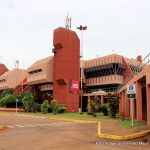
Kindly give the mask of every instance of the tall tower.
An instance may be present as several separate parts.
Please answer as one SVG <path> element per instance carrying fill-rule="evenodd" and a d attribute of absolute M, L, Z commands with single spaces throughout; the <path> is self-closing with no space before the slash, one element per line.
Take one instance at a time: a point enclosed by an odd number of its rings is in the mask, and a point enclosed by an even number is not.
<path fill-rule="evenodd" d="M 54 30 L 54 37 L 53 41 L 54 49 L 53 48 L 54 56 L 54 76 L 53 95 L 54 99 L 58 101 L 59 103 L 66 104 L 67 106 L 67 111 L 78 111 L 79 105 L 79 93 L 74 93 L 70 91 L 72 81 L 76 81 L 76 83 L 79 82 L 80 78 L 80 43 L 79 39 L 77 35 L 74 31 L 60 27 Z M 76 87 L 78 86 L 79 89 L 79 85 L 74 87 Z"/>

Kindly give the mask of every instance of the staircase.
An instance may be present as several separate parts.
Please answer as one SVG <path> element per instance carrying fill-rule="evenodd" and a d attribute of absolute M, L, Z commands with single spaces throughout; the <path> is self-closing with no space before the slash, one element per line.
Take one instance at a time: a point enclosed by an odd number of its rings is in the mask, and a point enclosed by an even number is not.
<path fill-rule="evenodd" d="M 136 66 L 135 71 L 136 69 L 135 75 L 139 74 L 144 68 L 146 65 L 150 64 L 150 52 L 142 61 L 139 65 Z M 129 81 L 133 78 L 129 77 L 129 80 L 126 80 L 128 81 L 123 84 L 119 85 L 118 90 L 118 91 L 129 82 Z"/>
<path fill-rule="evenodd" d="M 34 87 L 32 85 L 28 85 L 27 82 L 27 78 L 26 78 L 21 82 L 20 82 L 18 86 L 14 89 L 14 93 L 18 94 L 22 94 L 27 91 L 29 91 Z"/>
<path fill-rule="evenodd" d="M 25 91 L 29 91 L 35 86 L 31 85 L 27 85 L 21 93 L 21 94 L 27 92 Z"/>
<path fill-rule="evenodd" d="M 140 73 L 144 68 L 146 65 L 150 64 L 150 52 L 142 61 L 139 65 L 137 65 L 136 69 L 137 67 L 136 71 L 137 69 L 137 72 L 136 74 Z M 141 68 L 140 70 L 138 69 Z M 138 70 L 139 70 L 139 71 L 138 72 Z"/>
<path fill-rule="evenodd" d="M 14 93 L 18 94 L 22 94 L 20 93 L 25 89 L 23 88 L 27 86 L 27 78 L 25 78 L 22 82 L 21 81 L 15 89 L 14 88 Z"/>

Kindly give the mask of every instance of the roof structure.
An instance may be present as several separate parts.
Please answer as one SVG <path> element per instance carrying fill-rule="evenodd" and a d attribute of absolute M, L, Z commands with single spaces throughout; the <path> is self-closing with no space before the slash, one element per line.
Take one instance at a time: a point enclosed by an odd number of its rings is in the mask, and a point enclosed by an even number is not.
<path fill-rule="evenodd" d="M 28 74 L 27 79 L 27 83 L 31 85 L 34 84 L 38 84 L 42 83 L 53 82 L 53 69 L 54 57 L 52 56 L 48 56 L 50 57 L 47 57 L 37 61 L 30 66 L 27 70 Z"/>
<path fill-rule="evenodd" d="M 5 72 L 1 77 L 0 75 L 0 90 L 2 90 L 6 88 L 10 88 L 13 89 L 21 82 L 27 77 L 27 73 L 26 70 L 16 68 L 10 71 Z"/>
<path fill-rule="evenodd" d="M 0 76 L 4 74 L 4 73 L 8 71 L 8 69 L 4 64 L 0 64 Z"/>

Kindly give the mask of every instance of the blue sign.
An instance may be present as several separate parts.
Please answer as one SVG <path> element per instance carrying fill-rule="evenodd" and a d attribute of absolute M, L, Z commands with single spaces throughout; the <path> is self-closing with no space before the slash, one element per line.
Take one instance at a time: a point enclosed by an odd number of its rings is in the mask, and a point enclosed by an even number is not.
<path fill-rule="evenodd" d="M 130 98 L 136 98 L 136 89 L 135 84 L 131 85 L 128 85 L 127 88 L 127 97 Z"/>
<path fill-rule="evenodd" d="M 130 92 L 131 91 L 135 88 L 131 85 L 129 87 Z"/>
<path fill-rule="evenodd" d="M 16 102 L 20 101 L 18 100 L 20 99 L 16 99 Z"/>

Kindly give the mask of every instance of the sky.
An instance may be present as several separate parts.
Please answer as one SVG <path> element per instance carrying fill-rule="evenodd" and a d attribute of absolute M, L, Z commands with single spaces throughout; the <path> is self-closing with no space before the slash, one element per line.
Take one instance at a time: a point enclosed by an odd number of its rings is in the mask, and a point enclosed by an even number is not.
<path fill-rule="evenodd" d="M 131 58 L 135 58 L 141 54 L 144 58 L 150 51 L 150 0 L 0 0 L 0 62 L 5 64 L 11 71 L 15 66 L 15 61 L 19 59 L 19 67 L 25 69 L 26 69 L 37 60 L 53 55 L 52 51 L 53 45 L 53 30 L 59 27 L 65 27 L 65 18 L 68 13 L 72 20 L 72 30 L 76 31 L 80 39 L 80 32 L 76 28 L 80 25 L 87 26 L 87 30 L 83 34 L 83 53 L 84 59 L 90 59 L 103 56 L 110 54 L 115 53 Z"/>

